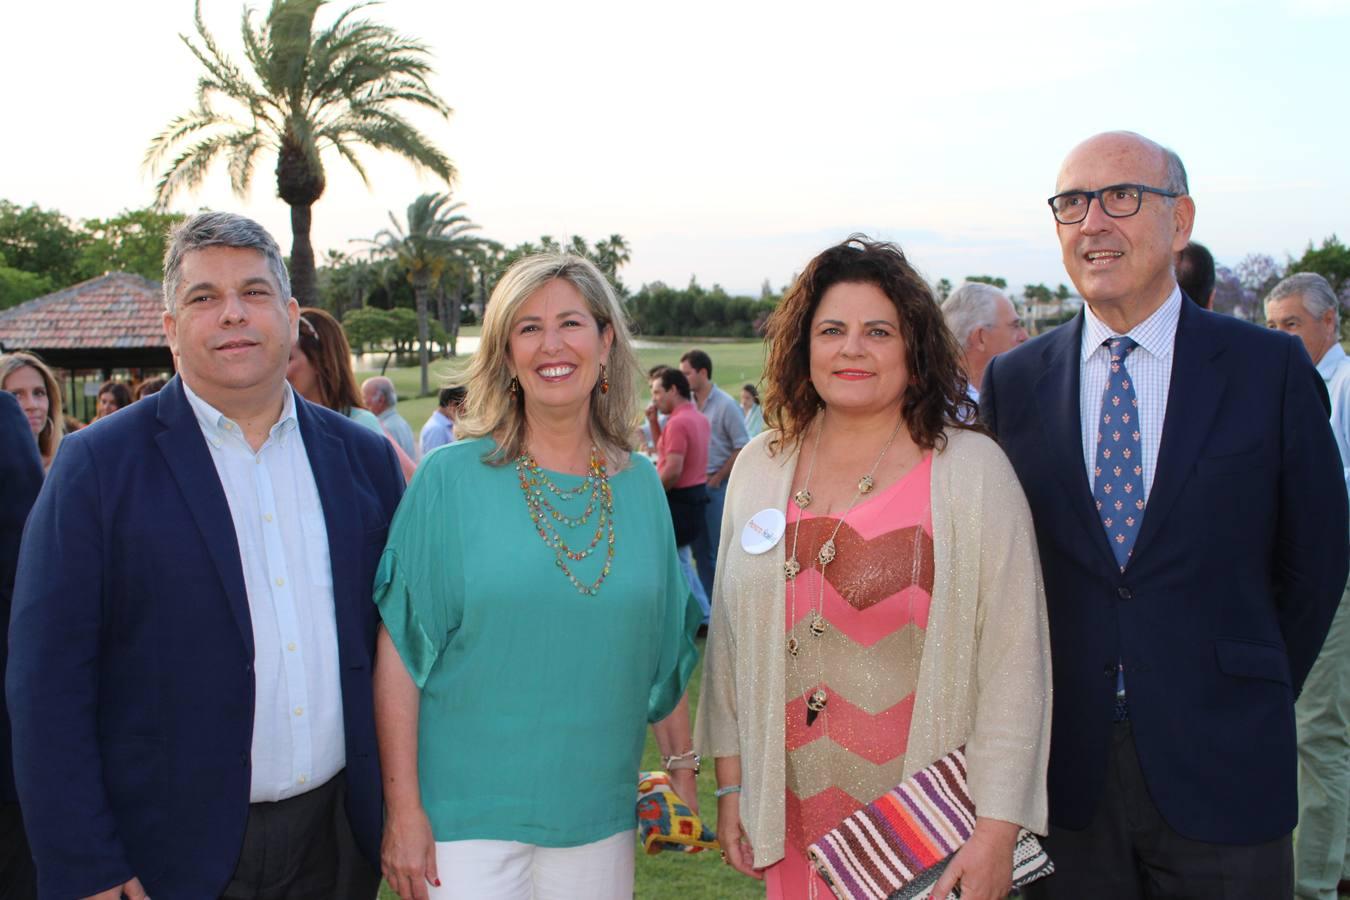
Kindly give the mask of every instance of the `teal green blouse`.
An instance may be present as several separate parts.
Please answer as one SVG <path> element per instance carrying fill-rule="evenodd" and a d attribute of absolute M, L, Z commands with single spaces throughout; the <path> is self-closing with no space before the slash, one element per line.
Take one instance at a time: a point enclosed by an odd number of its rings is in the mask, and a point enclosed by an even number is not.
<path fill-rule="evenodd" d="M 490 467 L 481 460 L 493 444 L 480 438 L 441 447 L 421 463 L 396 513 L 376 577 L 375 601 L 400 656 L 421 692 L 418 729 L 420 795 L 437 841 L 493 838 L 561 848 L 599 840 L 635 826 L 636 779 L 647 723 L 662 720 L 676 707 L 697 660 L 694 638 L 702 616 L 680 570 L 667 503 L 653 465 L 635 453 L 627 467 L 611 476 L 615 551 L 611 572 L 594 596 L 584 596 L 568 581 L 531 521 L 514 464 Z M 568 564 L 580 582 L 592 585 L 605 559 L 603 538 L 590 558 Z M 586 547 L 595 528 L 595 513 L 586 528 L 558 526 L 570 548 Z M 579 516 L 585 504 L 545 495 L 565 514 Z M 562 490 L 581 485 L 581 477 L 548 473 Z"/>

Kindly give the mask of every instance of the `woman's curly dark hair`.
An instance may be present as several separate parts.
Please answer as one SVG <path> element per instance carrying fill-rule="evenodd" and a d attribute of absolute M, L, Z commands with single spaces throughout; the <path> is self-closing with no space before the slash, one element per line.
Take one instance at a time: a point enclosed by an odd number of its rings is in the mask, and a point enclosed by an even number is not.
<path fill-rule="evenodd" d="M 814 257 L 765 323 L 769 350 L 764 376 L 765 385 L 764 412 L 766 421 L 780 432 L 771 444 L 771 452 L 798 443 L 823 403 L 810 378 L 811 322 L 823 296 L 836 283 L 862 283 L 877 286 L 895 304 L 906 349 L 908 380 L 901 402 L 902 414 L 913 441 L 925 450 L 945 447 L 944 428 L 974 429 L 975 406 L 966 393 L 968 382 L 960 364 L 960 353 L 931 289 L 895 243 L 873 241 L 858 233 Z"/>

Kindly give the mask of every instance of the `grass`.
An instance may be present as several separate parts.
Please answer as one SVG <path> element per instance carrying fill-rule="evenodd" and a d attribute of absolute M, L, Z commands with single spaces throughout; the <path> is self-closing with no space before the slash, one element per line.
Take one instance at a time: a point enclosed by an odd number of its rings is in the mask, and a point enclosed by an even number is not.
<path fill-rule="evenodd" d="M 745 878 L 724 865 L 715 851 L 694 854 L 664 853 L 649 857 L 638 848 L 635 837 L 636 875 L 634 896 L 640 900 L 758 900 L 764 896 L 762 883 Z M 763 370 L 765 346 L 761 340 L 701 343 L 696 338 L 638 350 L 639 362 L 643 372 L 657 364 L 677 365 L 682 353 L 697 346 L 707 351 L 713 360 L 714 380 L 737 400 L 741 384 L 758 382 Z M 390 368 L 384 373 L 393 380 L 401 399 L 397 408 L 417 432 L 435 408 L 435 396 L 419 397 L 420 373 L 418 366 Z M 715 781 L 709 760 L 698 780 L 700 810 L 707 815 L 710 828 L 715 824 Z M 467 355 L 454 360 L 438 360 L 432 363 L 428 377 L 434 389 L 467 365 Z M 649 732 L 641 764 L 643 770 L 660 768 L 660 754 Z M 698 697 L 702 664 L 693 673 L 689 691 L 692 716 Z M 397 896 L 385 885 L 380 892 L 380 900 L 396 900 Z M 377 370 L 357 372 L 358 381 L 375 374 Z M 636 772 L 634 783 L 636 801 Z"/>
<path fill-rule="evenodd" d="M 718 854 L 712 851 L 690 854 L 668 852 L 649 857 L 637 847 L 635 838 L 636 873 L 634 895 L 637 900 L 760 900 L 763 896 L 763 885 L 737 873 L 722 863 Z M 715 823 L 715 783 L 710 760 L 698 778 L 700 808 L 711 828 Z M 649 731 L 641 765 L 643 770 L 660 768 L 660 753 Z M 697 703 L 701 673 L 701 663 L 692 675 L 689 691 L 692 715 Z M 381 889 L 380 900 L 396 900 L 397 895 L 385 885 Z M 704 641 L 700 639 L 699 646 L 702 652 Z M 634 784 L 636 798 L 636 772 Z"/>
<path fill-rule="evenodd" d="M 709 343 L 699 344 L 698 339 L 690 338 L 687 342 L 663 344 L 638 350 L 639 363 L 644 374 L 649 368 L 658 364 L 678 365 L 679 357 L 688 350 L 698 346 L 707 351 L 713 360 L 713 379 L 739 403 L 740 387 L 746 383 L 757 383 L 763 371 L 766 344 L 758 340 Z M 420 370 L 418 366 L 390 367 L 385 373 L 393 382 L 400 398 L 398 412 L 409 422 L 415 436 L 437 406 L 434 391 L 466 367 L 470 356 L 462 355 L 454 359 L 434 360 L 429 367 L 429 381 L 433 395 L 420 398 Z M 380 373 L 378 368 L 356 372 L 358 384 L 366 378 Z M 639 396 L 646 398 L 645 385 Z"/>

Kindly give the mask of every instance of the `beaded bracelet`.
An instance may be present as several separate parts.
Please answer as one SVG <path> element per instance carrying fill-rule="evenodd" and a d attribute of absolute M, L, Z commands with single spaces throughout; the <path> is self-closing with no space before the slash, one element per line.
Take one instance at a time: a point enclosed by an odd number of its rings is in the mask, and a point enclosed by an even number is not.
<path fill-rule="evenodd" d="M 728 795 L 741 792 L 742 787 L 739 783 L 717 788 L 714 792 L 715 798 L 721 798 Z"/>

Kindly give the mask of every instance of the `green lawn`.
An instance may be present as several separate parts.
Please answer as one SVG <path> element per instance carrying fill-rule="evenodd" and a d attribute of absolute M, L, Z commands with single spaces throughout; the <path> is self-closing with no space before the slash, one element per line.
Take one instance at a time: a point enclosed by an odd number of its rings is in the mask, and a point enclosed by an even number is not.
<path fill-rule="evenodd" d="M 663 853 L 649 858 L 637 848 L 636 837 L 634 843 L 637 861 L 635 895 L 638 900 L 755 900 L 764 896 L 762 884 L 741 876 L 724 865 L 715 851 L 692 854 Z M 692 338 L 687 341 L 638 350 L 642 370 L 661 363 L 676 365 L 684 351 L 699 346 L 713 358 L 714 381 L 738 399 L 740 386 L 748 382 L 757 383 L 763 370 L 765 345 L 760 341 L 702 343 Z M 394 382 L 401 398 L 398 409 L 417 432 L 435 407 L 435 397 L 416 397 L 420 384 L 419 368 L 415 366 L 390 368 L 386 373 Z M 429 373 L 433 389 L 467 365 L 467 355 L 455 360 L 436 360 Z M 714 782 L 710 761 L 699 779 L 700 809 L 710 814 L 715 813 Z M 649 732 L 642 762 L 643 769 L 660 768 L 660 754 Z M 696 705 L 702 665 L 694 673 L 689 691 L 692 707 Z M 393 900 L 397 896 L 385 886 L 380 894 L 381 900 Z M 358 382 L 378 371 L 358 371 Z M 645 388 L 639 396 L 647 397 Z"/>
<path fill-rule="evenodd" d="M 663 853 L 649 857 L 638 848 L 635 837 L 636 872 L 635 897 L 639 900 L 758 900 L 763 897 L 763 884 L 740 875 L 724 865 L 715 851 L 705 851 L 697 854 Z M 715 799 L 713 795 L 715 783 L 710 760 L 699 778 L 699 809 L 710 815 L 709 826 L 715 826 Z M 660 754 L 649 732 L 641 765 L 643 769 L 660 768 Z M 692 714 L 697 703 L 702 664 L 693 674 L 689 690 Z M 380 900 L 395 900 L 396 896 L 386 885 L 381 891 Z M 704 642 L 699 640 L 700 651 Z"/>

